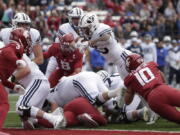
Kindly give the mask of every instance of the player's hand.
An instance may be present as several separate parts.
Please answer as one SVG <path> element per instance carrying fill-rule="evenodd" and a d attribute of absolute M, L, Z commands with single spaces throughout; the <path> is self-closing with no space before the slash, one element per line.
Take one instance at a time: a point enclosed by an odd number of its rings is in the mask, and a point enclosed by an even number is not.
<path fill-rule="evenodd" d="M 19 94 L 23 94 L 25 91 L 24 87 L 20 86 L 22 85 L 16 84 L 13 89 L 15 91 L 19 93 Z"/>

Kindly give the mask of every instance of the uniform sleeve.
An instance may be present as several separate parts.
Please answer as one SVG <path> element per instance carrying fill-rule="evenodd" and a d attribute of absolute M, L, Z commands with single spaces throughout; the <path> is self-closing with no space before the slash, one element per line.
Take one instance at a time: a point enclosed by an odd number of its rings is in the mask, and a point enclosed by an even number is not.
<path fill-rule="evenodd" d="M 30 33 L 32 42 L 32 46 L 39 45 L 41 45 L 41 37 L 39 31 L 35 29 L 31 29 Z"/>
<path fill-rule="evenodd" d="M 43 55 L 45 59 L 50 58 L 52 56 L 53 56 L 54 49 L 54 45 L 53 44 L 49 47 L 48 51 L 44 52 Z"/>
<path fill-rule="evenodd" d="M 130 84 L 132 79 L 130 78 L 132 78 L 129 74 L 124 80 L 124 84 L 127 88 Z"/>

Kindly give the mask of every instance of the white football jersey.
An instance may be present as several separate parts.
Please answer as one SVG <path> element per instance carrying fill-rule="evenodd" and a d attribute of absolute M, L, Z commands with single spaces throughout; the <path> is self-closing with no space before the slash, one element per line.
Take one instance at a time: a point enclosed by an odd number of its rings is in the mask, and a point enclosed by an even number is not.
<path fill-rule="evenodd" d="M 103 80 L 105 84 L 109 90 L 114 90 L 118 88 L 125 88 L 124 83 L 124 81 L 123 81 L 118 73 L 113 73 L 115 74 L 110 75 L 110 77 L 108 77 L 104 80 Z"/>
<path fill-rule="evenodd" d="M 42 73 L 37 65 L 38 64 L 36 64 L 32 61 L 30 59 L 26 54 L 23 54 L 23 58 L 26 62 L 28 64 L 28 68 L 29 67 L 31 72 L 26 76 L 20 80 L 18 82 L 23 86 L 26 88 L 33 79 L 38 79 L 47 80 L 47 79 L 43 73 Z"/>
<path fill-rule="evenodd" d="M 125 62 L 126 58 L 131 52 L 121 47 L 117 42 L 112 31 L 111 27 L 105 24 L 101 23 L 100 23 L 99 27 L 94 31 L 92 35 L 91 40 L 94 40 L 100 38 L 103 34 L 108 33 L 112 34 L 111 35 L 108 41 L 100 41 L 95 45 L 95 49 L 96 49 L 103 54 L 102 55 L 106 58 L 106 60 L 115 64 L 116 64 L 121 77 L 124 79 L 127 75 L 128 74 L 125 67 Z"/>
<path fill-rule="evenodd" d="M 30 49 L 31 54 L 32 52 L 32 47 L 36 45 L 39 44 L 41 44 L 41 37 L 39 31 L 33 28 L 30 28 L 30 34 L 32 42 L 32 46 Z M 9 44 L 10 40 L 10 35 L 13 28 L 5 28 L 1 29 L 0 33 L 0 37 L 4 43 L 5 45 Z M 33 56 L 29 56 L 32 58 L 33 58 Z"/>
<path fill-rule="evenodd" d="M 49 101 L 57 103 L 58 105 L 62 107 L 63 106 L 72 100 L 78 97 L 84 97 L 88 99 L 92 105 L 95 101 L 95 99 L 99 94 L 100 93 L 107 91 L 108 91 L 108 88 L 107 88 L 102 80 L 99 75 L 93 72 L 80 72 L 80 73 L 75 75 L 61 78 L 58 84 L 53 91 L 49 94 L 48 99 Z"/>

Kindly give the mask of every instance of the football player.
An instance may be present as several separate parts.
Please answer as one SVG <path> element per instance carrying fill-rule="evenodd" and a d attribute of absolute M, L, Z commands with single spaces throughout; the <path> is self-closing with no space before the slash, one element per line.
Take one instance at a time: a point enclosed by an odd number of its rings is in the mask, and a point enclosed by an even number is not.
<path fill-rule="evenodd" d="M 64 35 L 65 34 L 71 33 L 73 34 L 75 41 L 80 35 L 78 26 L 80 17 L 84 14 L 82 9 L 77 7 L 74 7 L 76 8 L 72 8 L 68 13 L 68 17 L 69 21 L 68 23 L 65 23 L 59 26 L 59 31 L 58 29 L 57 37 L 55 42 L 58 43 L 59 41 L 59 37 Z M 51 57 L 48 64 L 46 71 L 46 77 L 51 78 L 49 79 L 53 78 L 53 76 L 52 72 L 54 72 L 54 71 L 58 66 L 58 64 L 55 58 L 56 57 Z"/>
<path fill-rule="evenodd" d="M 118 71 L 122 79 L 127 76 L 128 73 L 125 67 L 125 60 L 128 55 L 132 53 L 131 52 L 119 46 L 114 36 L 114 34 L 110 26 L 107 25 L 102 23 L 99 23 L 98 18 L 95 13 L 87 13 L 82 16 L 79 23 L 79 26 L 83 35 L 84 39 L 79 39 L 77 43 L 80 46 L 89 46 L 94 48 L 97 50 L 104 56 L 106 60 L 117 65 Z M 83 41 L 83 40 L 87 40 L 88 41 Z"/>
<path fill-rule="evenodd" d="M 65 118 L 67 122 L 66 126 L 73 126 L 78 124 L 77 120 L 82 122 L 82 121 L 86 123 L 91 123 L 90 125 L 98 126 L 99 125 L 104 125 L 106 124 L 106 120 L 93 105 L 101 105 L 112 97 L 116 97 L 119 90 L 119 89 L 108 91 L 108 89 L 105 85 L 100 77 L 100 76 L 93 72 L 79 72 L 81 73 L 75 75 L 66 77 L 62 77 L 57 85 L 51 92 L 48 97 L 48 100 L 51 102 L 52 106 L 52 110 L 55 110 L 58 106 L 63 107 L 65 112 L 64 111 Z M 72 108 L 73 105 L 76 109 Z M 76 99 L 80 97 L 83 97 L 79 99 Z"/>
<path fill-rule="evenodd" d="M 12 27 L 10 28 L 5 28 L 1 29 L 0 33 L 0 37 L 5 44 L 8 44 L 10 41 L 10 37 L 11 31 L 15 28 L 23 27 L 23 28 L 27 29 L 30 33 L 31 44 L 30 44 L 24 48 L 26 50 L 26 54 L 38 65 L 43 63 L 43 55 L 41 45 L 41 39 L 39 31 L 33 28 L 30 28 L 31 21 L 29 16 L 26 14 L 22 12 L 19 12 L 18 14 L 17 12 L 12 20 Z"/>
<path fill-rule="evenodd" d="M 17 102 L 16 106 L 16 110 L 17 112 L 21 117 L 23 121 L 24 127 L 28 125 L 26 116 L 27 117 L 41 117 L 47 120 L 53 124 L 54 128 L 59 128 L 60 125 L 63 119 L 64 118 L 60 116 L 62 115 L 56 116 L 54 116 L 50 114 L 48 114 L 39 109 L 43 106 L 44 101 L 49 93 L 50 89 L 49 83 L 45 76 L 44 75 L 39 69 L 37 65 L 33 62 L 24 54 L 23 55 L 24 50 L 25 49 L 21 49 L 31 44 L 29 41 L 30 36 L 29 31 L 25 30 L 22 28 L 16 28 L 11 31 L 10 40 L 11 43 L 5 47 L 5 51 L 2 48 L 1 53 L 2 57 L 6 57 L 4 59 L 4 61 L 1 57 L 1 62 L 0 60 L 1 66 L 1 79 L 5 86 L 7 86 L 16 90 L 21 89 L 20 85 L 15 85 L 14 83 L 21 84 L 26 90 L 24 94 L 20 96 Z M 10 83 L 5 80 L 6 79 L 12 74 L 11 78 L 10 79 L 13 83 Z M 18 67 L 15 71 L 16 66 L 23 67 L 27 67 L 20 70 Z M 23 56 L 23 60 L 17 60 L 17 58 L 21 58 Z M 7 49 L 6 48 L 10 48 L 9 50 Z M 14 48 L 14 53 L 13 51 Z"/>
<path fill-rule="evenodd" d="M 62 35 L 64 36 L 59 36 L 60 43 L 53 43 L 49 49 L 48 50 L 48 51 L 43 53 L 45 59 L 49 58 L 53 56 L 56 60 L 58 64 L 58 68 L 56 68 L 56 69 L 49 78 L 49 81 L 51 85 L 51 88 L 55 86 L 58 82 L 59 79 L 63 76 L 67 76 L 79 73 L 81 71 L 82 65 L 82 56 L 83 56 L 79 51 L 74 45 L 75 43 L 73 34 L 70 33 L 66 34 Z"/>
<path fill-rule="evenodd" d="M 0 122 L 0 131 L 2 127 L 8 111 L 9 110 L 8 95 L 4 87 L 5 86 L 14 90 L 17 92 L 20 91 L 24 92 L 24 88 L 20 85 L 8 81 L 8 79 L 15 70 L 17 69 L 16 76 L 17 78 L 21 78 L 29 74 L 30 72 L 29 68 L 25 65 L 27 65 L 25 61 L 22 58 L 22 56 L 24 52 L 24 47 L 27 43 L 26 36 L 27 31 L 24 31 L 22 28 L 19 32 L 15 31 L 13 33 L 13 37 L 10 42 L 9 44 L 8 44 L 4 47 L 0 49 L 0 115 L 1 113 Z M 15 40 L 13 39 L 17 39 L 20 41 L 18 42 Z M 19 74 L 19 72 L 22 72 L 23 70 L 23 74 Z"/>
<path fill-rule="evenodd" d="M 124 80 L 124 82 L 127 88 L 127 90 L 125 94 L 125 100 L 126 104 L 130 104 L 133 98 L 135 93 L 137 93 L 143 97 L 148 103 L 151 109 L 158 114 L 164 118 L 170 121 L 177 122 L 175 123 L 180 123 L 180 113 L 177 109 L 176 107 L 180 107 L 180 103 L 179 100 L 180 96 L 180 92 L 177 90 L 165 84 L 165 79 L 163 74 L 158 68 L 156 63 L 155 62 L 151 62 L 145 63 L 143 59 L 140 55 L 136 54 L 132 54 L 126 58 L 126 67 L 129 74 Z"/>

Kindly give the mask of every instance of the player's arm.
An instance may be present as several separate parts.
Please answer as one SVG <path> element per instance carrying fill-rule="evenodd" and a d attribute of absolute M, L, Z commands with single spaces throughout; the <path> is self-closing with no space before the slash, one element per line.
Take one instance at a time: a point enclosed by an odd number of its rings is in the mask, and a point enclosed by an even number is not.
<path fill-rule="evenodd" d="M 14 82 L 15 82 L 23 78 L 29 74 L 31 72 L 30 69 L 24 60 L 18 60 L 16 61 L 17 67 L 17 69 L 16 70 L 11 77 L 11 81 Z"/>
<path fill-rule="evenodd" d="M 97 44 L 97 42 L 99 42 L 106 41 L 110 39 L 111 35 L 110 33 L 105 33 L 98 38 L 94 40 L 89 40 L 88 42 L 89 46 L 93 47 L 93 46 Z"/>
<path fill-rule="evenodd" d="M 125 93 L 125 98 L 124 96 L 126 105 L 129 105 L 132 101 L 134 97 L 135 92 L 129 87 L 128 87 Z"/>
<path fill-rule="evenodd" d="M 37 65 L 43 64 L 44 60 L 42 49 L 41 45 L 40 44 L 36 44 L 38 45 L 33 46 L 33 51 L 35 58 L 31 60 L 33 61 L 37 64 L 39 64 Z"/>
<path fill-rule="evenodd" d="M 39 64 L 37 65 L 43 64 L 44 60 L 42 49 L 41 42 L 41 37 L 39 31 L 35 30 L 31 32 L 33 32 L 33 34 L 31 36 L 33 42 L 32 43 L 32 48 L 33 46 L 32 50 L 34 54 L 35 58 L 31 60 L 33 61 L 37 64 Z"/>

